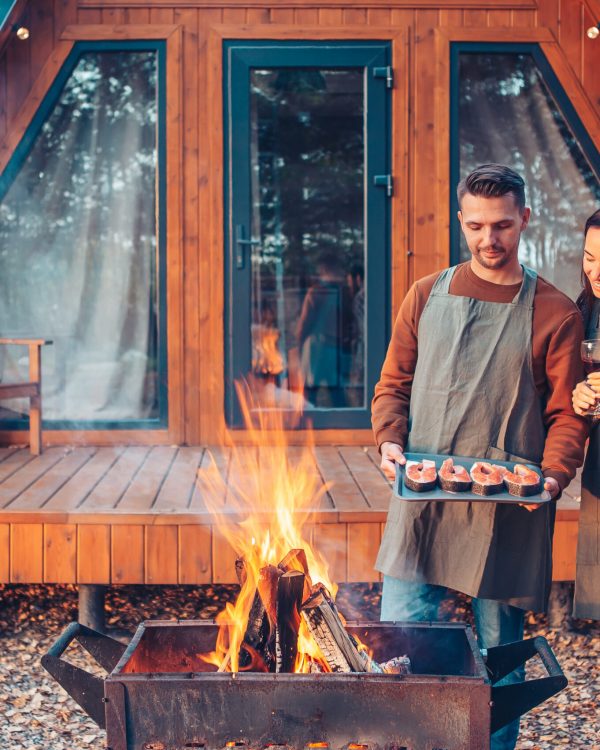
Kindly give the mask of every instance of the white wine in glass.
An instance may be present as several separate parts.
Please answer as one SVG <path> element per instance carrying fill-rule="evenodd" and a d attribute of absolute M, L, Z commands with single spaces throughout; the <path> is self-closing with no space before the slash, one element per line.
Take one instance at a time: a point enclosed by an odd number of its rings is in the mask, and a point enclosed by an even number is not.
<path fill-rule="evenodd" d="M 581 357 L 584 363 L 587 374 L 600 371 L 600 338 L 584 340 L 581 345 Z M 596 406 L 589 409 L 587 414 L 593 416 L 600 416 L 600 395 L 596 397 Z"/>

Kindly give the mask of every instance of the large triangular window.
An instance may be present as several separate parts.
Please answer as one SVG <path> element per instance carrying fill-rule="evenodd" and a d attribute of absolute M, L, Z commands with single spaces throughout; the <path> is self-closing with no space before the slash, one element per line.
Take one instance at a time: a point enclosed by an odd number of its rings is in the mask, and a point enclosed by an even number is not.
<path fill-rule="evenodd" d="M 520 256 L 523 261 L 574 298 L 579 294 L 580 284 L 584 222 L 600 206 L 600 156 L 582 125 L 572 105 L 538 45 L 530 44 L 497 44 L 459 43 L 452 45 L 452 92 L 451 103 L 452 185 L 479 164 L 494 162 L 512 166 L 526 180 L 528 205 L 532 207 L 532 221 L 521 239 Z M 456 199 L 453 195 L 452 218 L 455 223 L 452 238 L 453 261 L 465 260 L 469 254 L 456 222 Z"/>
<path fill-rule="evenodd" d="M 161 176 L 164 150 L 163 97 L 164 42 L 92 42 L 76 44 L 0 180 L 0 332 L 4 335 L 36 335 L 55 342 L 43 351 L 43 404 L 46 427 L 88 427 L 99 428 L 160 426 L 166 423 L 166 361 L 164 285 L 159 282 L 164 272 L 164 224 L 160 207 L 164 201 Z M 0 378 L 8 383 L 24 378 L 26 361 L 20 348 L 4 348 L 0 362 Z M 27 405 L 18 400 L 2 403 L 3 428 L 14 427 Z"/>

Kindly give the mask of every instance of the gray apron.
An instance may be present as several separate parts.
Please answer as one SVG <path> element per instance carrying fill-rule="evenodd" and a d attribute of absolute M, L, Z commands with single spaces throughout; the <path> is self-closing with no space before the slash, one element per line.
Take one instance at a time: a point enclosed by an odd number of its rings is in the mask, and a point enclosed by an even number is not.
<path fill-rule="evenodd" d="M 407 452 L 451 454 L 494 459 L 541 463 L 545 440 L 542 403 L 536 390 L 532 367 L 532 323 L 537 274 L 525 266 L 522 287 L 512 303 L 487 302 L 448 293 L 455 268 L 446 269 L 437 279 L 422 314 L 418 330 L 418 358 L 411 393 Z M 555 504 L 550 502 L 532 513 L 517 505 L 488 502 L 406 502 L 393 497 L 376 565 L 377 570 L 399 579 L 445 586 L 479 598 L 497 599 L 524 609 L 545 610 L 551 583 L 551 559 Z"/>
<path fill-rule="evenodd" d="M 600 421 L 595 420 L 591 428 L 588 448 L 582 476 L 582 484 L 581 505 L 578 534 L 576 579 L 575 584 L 574 617 L 600 620 Z M 600 337 L 600 301 L 596 301 L 586 331 L 586 338 Z"/>

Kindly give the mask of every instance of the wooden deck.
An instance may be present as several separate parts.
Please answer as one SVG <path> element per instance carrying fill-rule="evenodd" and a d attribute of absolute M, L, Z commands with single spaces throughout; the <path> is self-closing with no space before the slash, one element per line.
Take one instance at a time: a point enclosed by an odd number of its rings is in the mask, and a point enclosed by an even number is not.
<path fill-rule="evenodd" d="M 217 530 L 195 480 L 198 469 L 206 465 L 211 451 L 226 482 L 243 469 L 227 448 L 147 446 L 85 447 L 50 447 L 40 456 L 32 456 L 26 448 L 0 448 L 0 582 L 26 583 L 30 582 L 100 584 L 111 583 L 194 584 L 235 581 L 233 550 Z M 352 446 L 315 447 L 314 466 L 320 482 L 333 483 L 315 510 L 309 531 L 311 543 L 328 557 L 334 579 L 339 582 L 379 580 L 373 568 L 390 497 L 390 487 L 378 468 L 379 458 L 375 449 Z M 574 482 L 559 504 L 555 542 L 555 580 L 573 579 L 578 512 L 578 483 Z M 221 501 L 233 524 L 239 517 L 229 510 L 227 492 Z"/>

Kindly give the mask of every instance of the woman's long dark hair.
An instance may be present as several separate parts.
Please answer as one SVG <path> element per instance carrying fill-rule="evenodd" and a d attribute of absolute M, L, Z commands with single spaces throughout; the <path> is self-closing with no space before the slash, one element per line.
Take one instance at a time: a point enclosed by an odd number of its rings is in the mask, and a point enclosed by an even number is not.
<path fill-rule="evenodd" d="M 577 305 L 582 312 L 586 325 L 591 314 L 596 297 L 595 296 L 589 279 L 582 268 L 581 277 L 583 289 L 577 300 Z M 592 214 L 586 221 L 584 229 L 584 239 L 590 228 L 600 228 L 600 209 Z"/>

